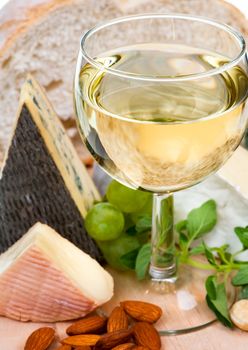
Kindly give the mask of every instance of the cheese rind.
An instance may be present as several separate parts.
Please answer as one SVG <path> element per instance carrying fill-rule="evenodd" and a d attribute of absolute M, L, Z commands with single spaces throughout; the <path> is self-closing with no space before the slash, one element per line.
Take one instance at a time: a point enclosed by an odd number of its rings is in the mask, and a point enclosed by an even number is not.
<path fill-rule="evenodd" d="M 113 294 L 113 279 L 98 263 L 67 240 L 63 238 L 51 228 L 41 223 L 37 223 L 17 242 L 6 252 L 0 256 L 0 315 L 22 321 L 45 322 L 51 322 L 67 320 L 82 317 L 111 298 Z"/>
<path fill-rule="evenodd" d="M 18 114 L 14 131 L 5 160 L 0 181 L 0 253 L 4 251 L 20 238 L 32 225 L 38 221 L 48 224 L 79 247 L 96 259 L 101 260 L 101 254 L 93 240 L 88 236 L 84 228 L 83 218 L 95 200 L 99 200 L 100 197 L 91 179 L 76 153 L 59 120 L 53 111 L 44 94 L 35 81 L 30 76 L 24 85 L 21 95 L 20 110 Z"/>

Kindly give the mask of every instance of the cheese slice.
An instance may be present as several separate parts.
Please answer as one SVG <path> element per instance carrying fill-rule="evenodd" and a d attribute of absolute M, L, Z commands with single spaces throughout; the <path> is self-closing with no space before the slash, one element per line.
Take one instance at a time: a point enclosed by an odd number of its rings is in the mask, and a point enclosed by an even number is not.
<path fill-rule="evenodd" d="M 109 273 L 103 269 L 99 263 L 67 240 L 63 238 L 55 231 L 45 224 L 37 223 L 19 240 L 8 250 L 0 256 L 0 315 L 8 317 L 16 320 L 40 322 L 51 322 L 67 320 L 82 317 L 110 299 L 113 294 L 113 280 Z"/>
<path fill-rule="evenodd" d="M 81 162 L 61 123 L 47 100 L 43 91 L 30 75 L 22 88 L 19 110 L 10 144 L 5 158 L 0 181 L 0 253 L 4 251 L 20 238 L 32 225 L 38 221 L 48 224 L 79 247 L 96 259 L 101 259 L 101 255 L 96 245 L 86 232 L 84 228 L 83 219 L 93 202 L 100 199 L 99 194 L 84 166 Z"/>

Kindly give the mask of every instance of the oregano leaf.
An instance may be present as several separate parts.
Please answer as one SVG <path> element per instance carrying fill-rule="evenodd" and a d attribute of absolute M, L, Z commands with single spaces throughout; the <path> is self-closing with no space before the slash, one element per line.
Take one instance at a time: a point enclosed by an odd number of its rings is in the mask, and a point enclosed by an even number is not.
<path fill-rule="evenodd" d="M 150 215 L 146 214 L 142 216 L 141 216 L 136 223 L 135 230 L 139 233 L 151 230 L 152 224 L 152 217 Z"/>
<path fill-rule="evenodd" d="M 176 231 L 179 233 L 184 232 L 186 230 L 187 226 L 187 220 L 182 220 L 178 222 L 175 226 Z"/>
<path fill-rule="evenodd" d="M 135 269 L 136 260 L 139 250 L 139 248 L 137 248 L 125 254 L 120 257 L 120 260 L 122 264 L 130 269 Z"/>
<path fill-rule="evenodd" d="M 137 256 L 136 260 L 135 269 L 138 280 L 141 280 L 145 278 L 150 263 L 151 255 L 151 244 L 149 243 L 145 243 L 140 249 Z"/>
<path fill-rule="evenodd" d="M 234 231 L 238 237 L 243 246 L 244 249 L 248 249 L 248 227 L 243 228 L 241 227 L 235 227 Z"/>
<path fill-rule="evenodd" d="M 218 283 L 216 277 L 217 276 L 209 276 L 205 284 L 207 291 L 206 301 L 209 307 L 215 314 L 217 318 L 221 323 L 230 328 L 232 328 L 233 324 L 229 316 L 229 312 L 225 284 L 223 283 Z"/>
<path fill-rule="evenodd" d="M 217 220 L 216 203 L 215 201 L 211 199 L 204 203 L 198 208 L 191 210 L 187 217 L 187 225 L 188 235 L 191 240 L 196 239 L 202 236 L 206 233 L 212 230 L 213 228 L 216 224 Z"/>
<path fill-rule="evenodd" d="M 234 276 L 232 280 L 232 284 L 235 286 L 242 286 L 248 284 L 248 263 L 247 265 L 243 265 L 235 276 Z"/>
<path fill-rule="evenodd" d="M 214 256 L 210 248 L 203 242 L 204 249 L 205 255 L 209 263 L 214 266 L 217 266 L 217 264 Z"/>
<path fill-rule="evenodd" d="M 207 292 L 208 295 L 210 299 L 215 300 L 217 295 L 216 290 L 215 276 L 211 275 L 212 276 L 208 276 L 207 281 L 206 279 L 205 285 Z"/>
<path fill-rule="evenodd" d="M 203 254 L 205 252 L 205 248 L 202 242 L 201 244 L 197 246 L 190 249 L 190 255 L 196 255 Z"/>
<path fill-rule="evenodd" d="M 242 286 L 240 291 L 239 294 L 238 298 L 239 300 L 244 299 L 248 299 L 248 284 L 243 286 Z"/>
<path fill-rule="evenodd" d="M 187 246 L 188 240 L 187 236 L 182 232 L 180 232 L 179 237 L 179 246 L 180 246 L 183 251 L 186 246 Z"/>

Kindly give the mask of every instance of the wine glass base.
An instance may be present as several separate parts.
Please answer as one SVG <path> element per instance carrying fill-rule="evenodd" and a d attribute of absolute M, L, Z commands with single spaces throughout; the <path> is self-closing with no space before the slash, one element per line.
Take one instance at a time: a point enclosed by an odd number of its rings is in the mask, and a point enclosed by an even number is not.
<path fill-rule="evenodd" d="M 176 264 L 174 264 L 166 268 L 159 268 L 152 265 L 151 266 L 150 264 L 149 273 L 153 282 L 157 282 L 158 284 L 167 283 L 175 283 L 177 279 L 176 270 Z"/>
<path fill-rule="evenodd" d="M 109 314 L 113 307 L 117 305 L 120 301 L 127 300 L 137 300 L 151 302 L 161 307 L 163 311 L 163 315 L 160 320 L 156 323 L 156 327 L 159 331 L 161 335 L 174 335 L 187 333 L 199 330 L 210 325 L 216 320 L 215 316 L 208 306 L 205 300 L 206 293 L 205 288 L 205 282 L 209 272 L 186 266 L 182 266 L 178 272 L 178 279 L 169 281 L 168 280 L 160 281 L 156 279 L 149 279 L 139 282 L 133 272 L 118 272 L 109 268 L 109 271 L 114 278 L 115 284 L 115 291 L 113 299 L 103 307 L 104 312 Z M 235 289 L 230 285 L 228 288 L 228 300 L 230 307 L 235 300 Z"/>

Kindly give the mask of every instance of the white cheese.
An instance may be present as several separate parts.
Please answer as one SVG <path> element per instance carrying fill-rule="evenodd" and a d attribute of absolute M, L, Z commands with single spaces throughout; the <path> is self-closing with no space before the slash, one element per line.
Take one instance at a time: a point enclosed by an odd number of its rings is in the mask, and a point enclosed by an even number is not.
<path fill-rule="evenodd" d="M 98 262 L 83 252 L 70 242 L 62 237 L 50 227 L 41 223 L 37 223 L 19 240 L 7 251 L 0 256 L 0 314 L 4 316 L 18 320 L 40 322 L 52 322 L 72 319 L 84 316 L 111 298 L 113 294 L 113 280 L 110 274 L 101 267 Z"/>

